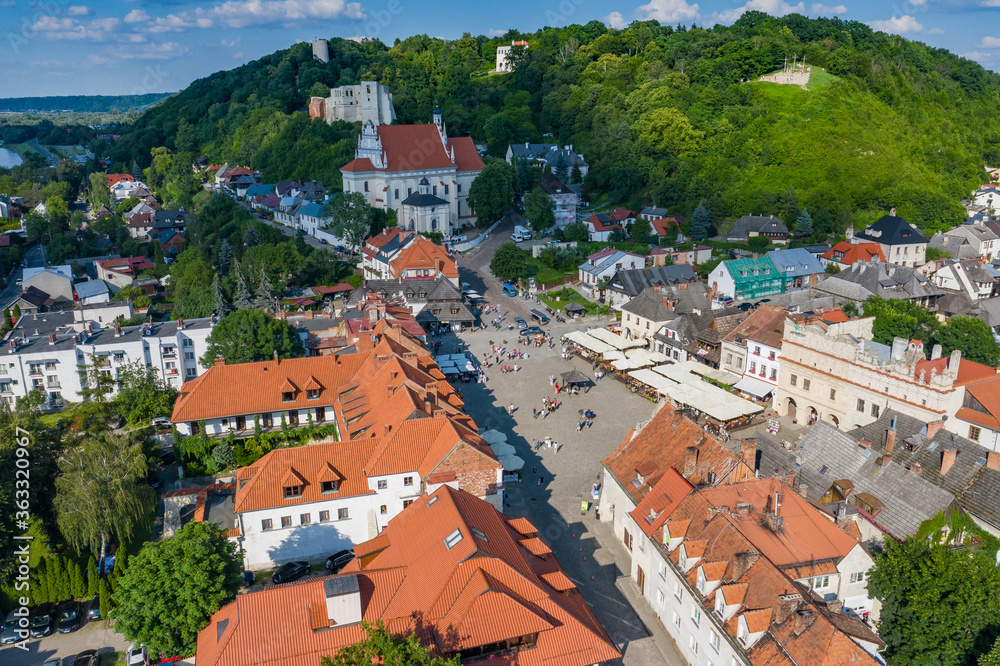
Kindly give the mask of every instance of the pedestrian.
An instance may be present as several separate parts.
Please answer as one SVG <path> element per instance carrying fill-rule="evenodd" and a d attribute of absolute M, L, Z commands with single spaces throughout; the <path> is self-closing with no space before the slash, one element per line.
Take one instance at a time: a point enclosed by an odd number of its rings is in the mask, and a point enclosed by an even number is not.
<path fill-rule="evenodd" d="M 513 403 L 512 402 L 509 408 L 509 414 L 512 416 L 515 410 L 515 407 Z"/>
<path fill-rule="evenodd" d="M 538 487 L 541 487 L 544 477 L 538 477 L 537 484 Z"/>
<path fill-rule="evenodd" d="M 537 476 L 537 467 L 533 467 L 532 470 L 532 474 L 533 478 Z"/>

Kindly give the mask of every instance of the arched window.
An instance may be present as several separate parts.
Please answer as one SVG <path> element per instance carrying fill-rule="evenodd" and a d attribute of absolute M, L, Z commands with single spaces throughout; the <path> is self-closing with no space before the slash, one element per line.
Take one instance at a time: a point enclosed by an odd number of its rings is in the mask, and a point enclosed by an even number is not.
<path fill-rule="evenodd" d="M 431 222 L 431 230 L 434 231 L 437 229 L 437 221 L 435 217 Z"/>
<path fill-rule="evenodd" d="M 369 190 L 369 186 L 368 181 L 364 181 L 364 192 L 368 192 Z"/>

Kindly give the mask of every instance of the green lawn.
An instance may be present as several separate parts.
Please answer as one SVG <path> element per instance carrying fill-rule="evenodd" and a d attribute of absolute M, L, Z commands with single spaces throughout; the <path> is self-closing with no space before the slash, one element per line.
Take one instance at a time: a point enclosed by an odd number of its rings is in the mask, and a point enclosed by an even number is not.
<path fill-rule="evenodd" d="M 575 302 L 586 308 L 588 316 L 596 314 L 598 305 L 584 298 L 576 289 L 565 288 L 546 293 L 539 294 L 540 299 L 559 314 L 565 314 L 565 306 L 571 302 Z"/>
<path fill-rule="evenodd" d="M 564 274 L 548 266 L 541 263 L 539 259 L 528 257 L 526 260 L 526 276 L 535 278 L 537 282 L 546 283 L 561 279 Z"/>

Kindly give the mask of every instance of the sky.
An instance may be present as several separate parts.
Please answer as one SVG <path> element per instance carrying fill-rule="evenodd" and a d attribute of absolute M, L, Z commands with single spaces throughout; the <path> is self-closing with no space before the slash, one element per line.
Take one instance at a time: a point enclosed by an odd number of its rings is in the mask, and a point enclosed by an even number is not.
<path fill-rule="evenodd" d="M 385 43 L 419 33 L 452 40 L 465 34 L 499 36 L 512 29 L 530 32 L 544 26 L 558 27 L 597 19 L 619 29 L 634 20 L 656 19 L 663 23 L 707 26 L 732 23 L 746 10 L 759 10 L 774 15 L 832 16 L 865 22 L 873 28 L 947 49 L 1000 72 L 1000 0 L 841 0 L 802 1 L 778 0 L 650 0 L 646 3 L 623 0 L 510 0 L 497 4 L 473 0 L 133 0 L 0 0 L 0 97 L 103 94 L 115 95 L 178 91 L 192 81 L 219 70 L 230 69 L 300 41 L 332 37 L 381 39 Z"/>

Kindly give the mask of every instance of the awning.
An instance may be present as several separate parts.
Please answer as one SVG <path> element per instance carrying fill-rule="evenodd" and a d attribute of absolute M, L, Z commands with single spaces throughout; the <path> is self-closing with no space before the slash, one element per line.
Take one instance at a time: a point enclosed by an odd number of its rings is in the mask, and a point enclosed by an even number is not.
<path fill-rule="evenodd" d="M 764 381 L 748 376 L 743 376 L 734 386 L 735 389 L 748 393 L 758 398 L 764 398 L 775 390 L 775 386 Z"/>

